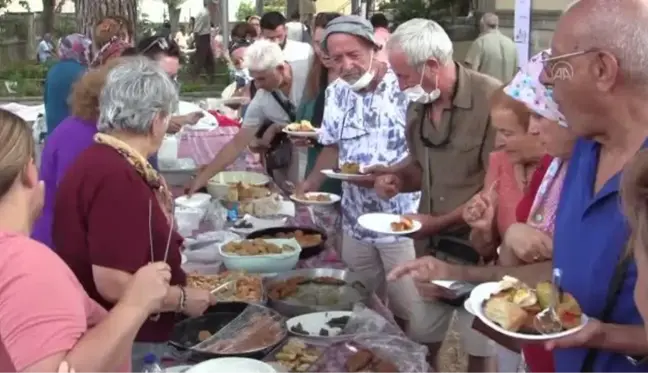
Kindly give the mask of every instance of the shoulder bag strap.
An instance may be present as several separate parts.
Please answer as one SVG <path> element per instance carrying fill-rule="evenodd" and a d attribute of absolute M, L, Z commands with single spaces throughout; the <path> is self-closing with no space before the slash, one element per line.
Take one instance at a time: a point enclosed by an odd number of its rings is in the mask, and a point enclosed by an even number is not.
<path fill-rule="evenodd" d="M 328 82 L 328 74 L 324 69 L 320 78 L 320 91 L 316 98 L 313 111 L 312 124 L 316 127 L 321 127 L 323 118 L 323 114 L 325 103 L 325 92 Z"/>
<path fill-rule="evenodd" d="M 604 310 L 600 319 L 601 322 L 608 322 L 613 311 L 625 278 L 631 258 L 631 256 L 629 255 L 621 261 L 617 266 L 611 280 L 608 292 L 606 297 Z M 595 360 L 596 360 L 599 350 L 597 349 L 589 349 L 583 362 L 581 372 L 593 372 Z"/>
<path fill-rule="evenodd" d="M 271 93 L 273 97 L 288 116 L 291 122 L 295 122 L 296 120 L 296 111 L 294 106 L 289 100 L 285 100 L 280 97 L 276 91 L 271 92 Z"/>

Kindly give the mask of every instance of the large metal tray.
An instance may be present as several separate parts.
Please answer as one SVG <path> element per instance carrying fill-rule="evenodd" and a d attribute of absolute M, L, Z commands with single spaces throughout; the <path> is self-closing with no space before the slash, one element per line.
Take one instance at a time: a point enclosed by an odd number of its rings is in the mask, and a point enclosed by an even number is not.
<path fill-rule="evenodd" d="M 353 286 L 360 294 L 361 298 L 358 302 L 367 303 L 373 292 L 374 288 L 364 282 L 359 275 L 347 270 L 334 269 L 330 268 L 316 268 L 314 269 L 301 269 L 283 273 L 272 277 L 266 278 L 264 282 L 264 287 L 267 292 L 272 284 L 290 279 L 296 277 L 314 278 L 321 277 L 330 277 L 342 280 Z M 273 300 L 268 297 L 268 306 L 276 310 L 283 315 L 289 317 L 297 316 L 309 313 L 331 311 L 349 311 L 353 309 L 353 304 L 337 304 L 324 306 L 320 305 L 301 305 L 295 304 L 281 300 Z"/>

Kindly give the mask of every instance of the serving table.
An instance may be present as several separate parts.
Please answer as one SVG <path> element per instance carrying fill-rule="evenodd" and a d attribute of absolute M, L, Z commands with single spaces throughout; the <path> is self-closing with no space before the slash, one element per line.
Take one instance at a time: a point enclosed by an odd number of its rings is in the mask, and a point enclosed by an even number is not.
<path fill-rule="evenodd" d="M 326 230 L 328 238 L 326 248 L 318 255 L 298 263 L 298 268 L 328 268 L 345 269 L 346 267 L 340 259 L 339 250 L 339 230 L 336 222 L 340 215 L 336 206 L 321 206 L 311 207 L 296 203 L 295 217 L 288 217 L 287 225 L 310 227 L 316 227 Z M 197 165 L 207 165 L 214 157 L 234 136 L 238 131 L 239 127 L 222 127 L 209 131 L 185 131 L 181 136 L 178 152 L 179 158 L 192 158 Z M 246 150 L 228 170 L 264 172 L 258 157 L 259 156 Z M 382 300 L 374 293 L 370 299 L 368 306 L 388 320 L 395 322 L 392 313 Z"/>

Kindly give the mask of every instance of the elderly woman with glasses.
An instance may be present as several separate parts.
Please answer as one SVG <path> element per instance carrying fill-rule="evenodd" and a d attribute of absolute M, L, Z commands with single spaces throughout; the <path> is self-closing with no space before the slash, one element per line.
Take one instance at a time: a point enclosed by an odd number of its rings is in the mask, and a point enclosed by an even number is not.
<path fill-rule="evenodd" d="M 173 215 L 173 198 L 164 180 L 146 159 L 159 149 L 173 113 L 177 109 L 178 95 L 175 85 L 156 63 L 142 57 L 131 57 L 110 71 L 99 99 L 99 118 L 94 142 L 68 170 L 58 188 L 54 212 L 53 239 L 59 254 L 72 270 L 91 297 L 109 310 L 122 298 L 125 286 L 136 271 L 150 262 L 163 261 L 171 267 L 171 287 L 158 316 L 148 320 L 139 331 L 133 349 L 133 369 L 140 372 L 144 356 L 150 352 L 164 357 L 167 342 L 178 313 L 193 316 L 201 315 L 213 301 L 209 292 L 185 286 L 186 276 L 181 267 L 182 237 L 176 232 Z"/>

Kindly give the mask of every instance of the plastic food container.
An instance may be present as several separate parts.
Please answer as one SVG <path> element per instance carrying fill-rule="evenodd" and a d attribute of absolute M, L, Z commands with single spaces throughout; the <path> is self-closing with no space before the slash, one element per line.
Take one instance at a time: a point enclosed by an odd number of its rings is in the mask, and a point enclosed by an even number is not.
<path fill-rule="evenodd" d="M 224 252 L 224 244 L 220 246 L 219 250 L 223 260 L 223 263 L 228 270 L 240 270 L 252 273 L 274 273 L 290 271 L 296 267 L 301 253 L 301 248 L 298 242 L 294 239 L 268 239 L 264 241 L 280 246 L 285 245 L 293 247 L 295 251 L 278 254 L 254 255 L 245 256 Z M 244 240 L 231 241 L 233 242 L 242 241 Z"/>

